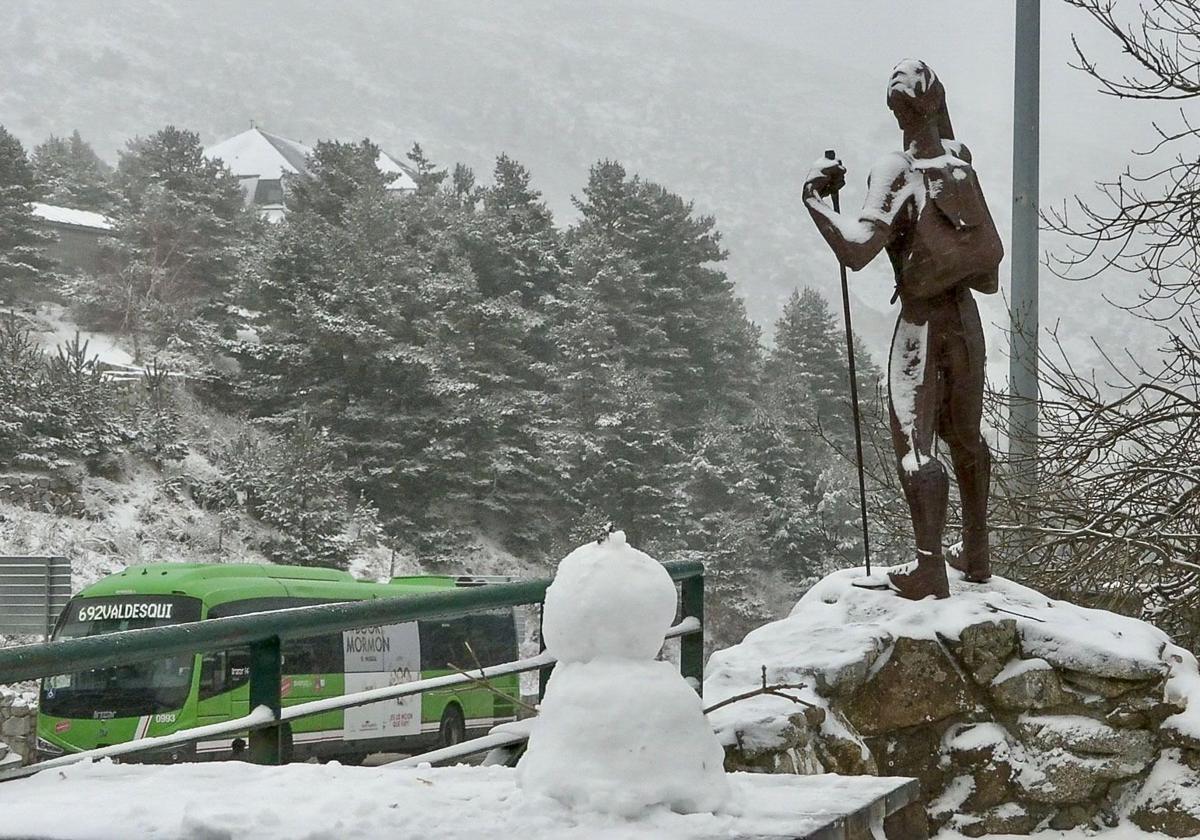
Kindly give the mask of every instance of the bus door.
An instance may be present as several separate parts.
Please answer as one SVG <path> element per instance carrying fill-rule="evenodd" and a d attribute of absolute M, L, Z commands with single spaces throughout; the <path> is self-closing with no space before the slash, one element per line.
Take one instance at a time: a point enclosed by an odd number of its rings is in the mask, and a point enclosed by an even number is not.
<path fill-rule="evenodd" d="M 250 655 L 248 649 L 243 647 L 223 651 L 206 653 L 201 656 L 198 689 L 197 719 L 199 725 L 224 721 L 248 714 L 248 688 Z"/>

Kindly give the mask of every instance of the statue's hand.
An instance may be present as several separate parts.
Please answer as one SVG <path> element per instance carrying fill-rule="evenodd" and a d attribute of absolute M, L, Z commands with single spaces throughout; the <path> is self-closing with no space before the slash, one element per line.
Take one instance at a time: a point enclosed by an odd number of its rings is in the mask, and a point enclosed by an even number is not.
<path fill-rule="evenodd" d="M 846 169 L 839 160 L 830 160 L 826 158 L 821 158 L 813 164 L 806 177 L 804 188 L 804 195 L 814 194 L 823 198 L 835 191 L 839 191 L 845 184 Z"/>

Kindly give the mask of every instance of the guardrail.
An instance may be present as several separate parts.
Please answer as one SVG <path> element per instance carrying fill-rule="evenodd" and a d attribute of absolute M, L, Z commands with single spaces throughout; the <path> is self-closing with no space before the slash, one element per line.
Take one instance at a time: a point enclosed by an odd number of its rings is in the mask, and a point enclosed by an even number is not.
<path fill-rule="evenodd" d="M 412 694 L 425 690 L 476 681 L 478 675 L 449 675 L 284 707 L 281 696 L 281 640 L 327 634 L 355 628 L 459 616 L 490 609 L 542 603 L 550 578 L 364 601 L 302 607 L 137 630 L 0 649 L 0 684 L 180 655 L 212 652 L 243 646 L 250 648 L 249 703 L 251 714 L 240 719 L 59 757 L 0 776 L 0 780 L 26 775 L 51 766 L 106 756 L 123 755 L 235 732 L 249 732 L 249 760 L 264 764 L 280 764 L 284 723 L 303 716 Z M 663 564 L 673 580 L 680 584 L 682 621 L 669 634 L 680 637 L 680 673 L 698 686 L 703 682 L 703 565 L 695 561 L 679 561 Z M 487 677 L 536 670 L 540 671 L 542 691 L 555 662 L 553 657 L 545 654 L 484 669 Z"/>

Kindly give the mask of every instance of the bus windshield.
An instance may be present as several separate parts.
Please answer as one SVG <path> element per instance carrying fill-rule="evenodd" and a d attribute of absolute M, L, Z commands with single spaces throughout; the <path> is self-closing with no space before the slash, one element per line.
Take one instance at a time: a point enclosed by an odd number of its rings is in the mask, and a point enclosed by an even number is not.
<path fill-rule="evenodd" d="M 39 709 L 46 714 L 62 717 L 104 719 L 147 714 L 181 708 L 187 699 L 192 678 L 194 655 L 183 655 L 51 677 L 43 679 Z M 138 596 L 130 595 L 72 599 L 64 610 L 54 633 L 54 639 L 78 638 L 129 630 L 157 627 L 200 620 L 201 600 L 182 596 Z"/>

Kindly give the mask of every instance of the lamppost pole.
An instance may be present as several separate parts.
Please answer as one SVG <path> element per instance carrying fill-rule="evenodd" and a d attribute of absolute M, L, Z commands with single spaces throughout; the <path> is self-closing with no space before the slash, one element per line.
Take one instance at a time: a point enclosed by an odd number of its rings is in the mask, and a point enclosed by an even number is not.
<path fill-rule="evenodd" d="M 1024 497 L 1035 487 L 1037 472 L 1038 322 L 1038 259 L 1040 52 L 1040 0 L 1016 0 L 1013 148 L 1013 201 L 1011 255 L 1011 331 L 1009 435 L 1010 457 L 1015 466 L 1018 492 Z"/>

